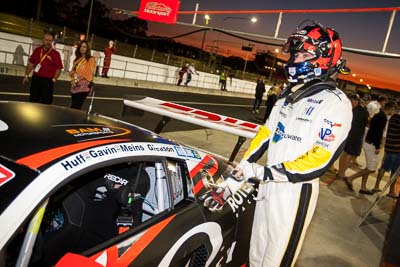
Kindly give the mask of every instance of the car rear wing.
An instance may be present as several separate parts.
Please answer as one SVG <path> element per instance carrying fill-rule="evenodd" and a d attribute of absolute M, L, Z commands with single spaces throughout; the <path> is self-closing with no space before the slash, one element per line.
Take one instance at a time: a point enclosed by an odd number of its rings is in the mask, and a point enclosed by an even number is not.
<path fill-rule="evenodd" d="M 168 122 L 172 119 L 178 120 L 221 131 L 238 136 L 238 140 L 233 150 L 229 159 L 229 162 L 233 162 L 240 148 L 247 138 L 252 139 L 258 131 L 260 125 L 230 117 L 225 116 L 194 108 L 145 96 L 132 95 L 124 97 L 122 115 L 124 115 L 127 107 L 154 113 L 163 116 L 153 132 L 159 134 Z"/>

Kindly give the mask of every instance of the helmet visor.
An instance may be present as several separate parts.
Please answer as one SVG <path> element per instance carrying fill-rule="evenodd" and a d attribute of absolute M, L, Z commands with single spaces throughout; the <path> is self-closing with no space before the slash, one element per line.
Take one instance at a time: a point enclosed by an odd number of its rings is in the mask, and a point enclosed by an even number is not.
<path fill-rule="evenodd" d="M 315 57 L 316 53 L 316 47 L 314 43 L 313 44 L 313 39 L 305 35 L 297 34 L 296 33 L 291 35 L 283 46 L 282 51 L 284 53 L 306 52 L 313 54 Z"/>

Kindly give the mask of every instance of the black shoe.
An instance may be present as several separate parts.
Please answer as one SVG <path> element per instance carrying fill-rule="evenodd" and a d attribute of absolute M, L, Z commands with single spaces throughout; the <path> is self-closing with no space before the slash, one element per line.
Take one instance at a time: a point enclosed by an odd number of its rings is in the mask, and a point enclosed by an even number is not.
<path fill-rule="evenodd" d="M 345 183 L 349 190 L 354 192 L 353 186 L 351 181 L 349 181 L 347 177 L 343 177 L 343 179 Z"/>
<path fill-rule="evenodd" d="M 373 195 L 374 193 L 370 190 L 366 190 L 360 189 L 359 192 L 360 194 Z"/>

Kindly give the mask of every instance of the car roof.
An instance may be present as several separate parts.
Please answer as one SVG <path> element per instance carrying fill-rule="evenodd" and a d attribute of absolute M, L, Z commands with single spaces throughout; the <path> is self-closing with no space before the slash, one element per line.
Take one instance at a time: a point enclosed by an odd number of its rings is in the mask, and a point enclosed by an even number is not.
<path fill-rule="evenodd" d="M 168 139 L 163 138 L 150 131 L 134 125 L 96 114 L 87 114 L 82 111 L 58 106 L 19 102 L 12 102 L 0 101 L 0 138 L 1 146 L 0 155 L 19 163 L 23 163 L 33 155 L 38 155 L 48 153 L 57 153 L 62 156 L 79 151 L 79 147 L 85 148 L 99 146 L 116 142 L 143 142 L 154 143 L 175 144 Z M 75 147 L 74 152 L 65 148 Z"/>

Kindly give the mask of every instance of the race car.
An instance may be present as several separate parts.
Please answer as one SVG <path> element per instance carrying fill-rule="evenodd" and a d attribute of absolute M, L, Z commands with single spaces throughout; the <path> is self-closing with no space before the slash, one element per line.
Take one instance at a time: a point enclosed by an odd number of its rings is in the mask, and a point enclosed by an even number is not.
<path fill-rule="evenodd" d="M 207 266 L 243 266 L 247 265 L 252 222 L 255 204 L 256 186 L 242 184 L 228 196 L 223 188 L 217 184 L 226 181 L 232 168 L 225 160 L 200 150 L 180 144 L 132 124 L 97 114 L 88 114 L 84 112 L 56 106 L 17 102 L 0 102 L 0 266 Z M 207 203 L 216 196 L 218 207 L 211 212 Z"/>

